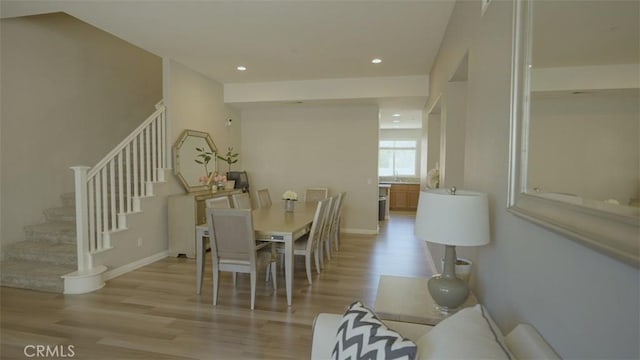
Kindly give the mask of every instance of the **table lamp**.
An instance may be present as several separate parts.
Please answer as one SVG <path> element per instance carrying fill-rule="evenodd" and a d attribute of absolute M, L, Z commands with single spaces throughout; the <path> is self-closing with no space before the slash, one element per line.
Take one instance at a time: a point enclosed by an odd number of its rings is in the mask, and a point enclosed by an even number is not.
<path fill-rule="evenodd" d="M 468 284 L 455 276 L 455 263 L 457 259 L 455 246 L 476 246 L 488 244 L 490 239 L 489 230 L 488 205 L 487 195 L 482 193 L 462 190 L 457 191 L 454 187 L 449 190 L 445 189 L 437 189 L 426 191 L 421 191 L 416 216 L 415 233 L 418 238 L 426 241 L 445 245 L 445 256 L 442 274 L 435 275 L 428 280 L 428 289 L 430 294 L 442 312 L 454 311 L 464 303 L 469 293 Z"/>

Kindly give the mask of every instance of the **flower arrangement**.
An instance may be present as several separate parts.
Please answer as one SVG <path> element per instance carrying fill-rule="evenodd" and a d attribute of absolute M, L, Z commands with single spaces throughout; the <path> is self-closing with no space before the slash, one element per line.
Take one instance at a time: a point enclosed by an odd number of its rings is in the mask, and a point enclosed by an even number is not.
<path fill-rule="evenodd" d="M 200 184 L 205 185 L 209 185 L 212 179 L 212 177 L 210 176 L 199 176 L 198 179 L 197 179 Z"/>
<path fill-rule="evenodd" d="M 284 192 L 282 196 L 283 200 L 286 200 L 297 201 L 298 197 L 297 193 L 293 191 L 289 190 L 288 190 Z"/>
<path fill-rule="evenodd" d="M 216 174 L 213 178 L 214 183 L 218 184 L 223 183 L 225 183 L 227 181 L 227 177 L 224 175 L 222 175 Z"/>

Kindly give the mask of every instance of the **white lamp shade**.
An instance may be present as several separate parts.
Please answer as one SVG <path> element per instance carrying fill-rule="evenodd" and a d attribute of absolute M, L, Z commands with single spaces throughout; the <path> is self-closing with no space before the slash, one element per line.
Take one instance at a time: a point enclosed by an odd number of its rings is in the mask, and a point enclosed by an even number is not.
<path fill-rule="evenodd" d="M 487 194 L 461 190 L 457 190 L 454 195 L 449 193 L 447 189 L 436 189 L 438 190 L 421 191 L 416 215 L 415 234 L 419 239 L 435 243 L 458 246 L 476 246 L 488 244 L 490 240 L 488 206 Z"/>

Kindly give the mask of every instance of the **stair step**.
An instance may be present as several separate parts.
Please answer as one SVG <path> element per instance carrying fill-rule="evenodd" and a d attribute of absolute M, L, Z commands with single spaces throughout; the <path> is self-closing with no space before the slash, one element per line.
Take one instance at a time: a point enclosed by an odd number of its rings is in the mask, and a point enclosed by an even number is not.
<path fill-rule="evenodd" d="M 46 219 L 50 221 L 56 221 L 75 222 L 75 207 L 68 207 L 64 206 L 66 207 L 61 207 L 46 209 L 44 212 Z"/>
<path fill-rule="evenodd" d="M 24 261 L 5 261 L 0 264 L 0 269 L 1 273 L 0 280 L 1 285 L 11 287 L 61 293 L 64 291 L 64 281 L 61 276 L 77 270 L 75 266 L 48 264 L 38 262 Z"/>
<path fill-rule="evenodd" d="M 9 244 L 3 247 L 3 260 L 8 261 L 31 261 L 51 264 L 76 266 L 77 252 L 75 244 L 61 243 L 55 243 L 40 241 L 20 241 L 15 243 Z"/>
<path fill-rule="evenodd" d="M 55 221 L 53 222 L 48 222 L 40 224 L 25 226 L 24 231 L 25 231 L 26 239 L 32 241 L 46 241 L 56 243 L 65 243 L 76 244 L 76 228 L 74 222 L 62 221 Z"/>

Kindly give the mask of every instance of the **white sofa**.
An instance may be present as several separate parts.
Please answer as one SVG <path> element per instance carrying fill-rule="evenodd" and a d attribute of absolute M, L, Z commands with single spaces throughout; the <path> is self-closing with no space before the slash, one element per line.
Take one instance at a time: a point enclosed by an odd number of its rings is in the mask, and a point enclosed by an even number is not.
<path fill-rule="evenodd" d="M 453 358 L 458 359 L 488 359 L 561 359 L 545 341 L 535 328 L 527 324 L 519 324 L 504 337 L 480 304 L 472 308 L 465 309 L 451 316 L 435 326 L 393 321 L 382 321 L 386 327 L 398 333 L 403 337 L 414 342 L 417 346 L 417 359 Z M 313 333 L 311 359 L 318 360 L 331 359 L 336 340 L 337 331 L 343 320 L 343 315 L 337 314 L 321 313 L 316 316 L 313 327 Z"/>

